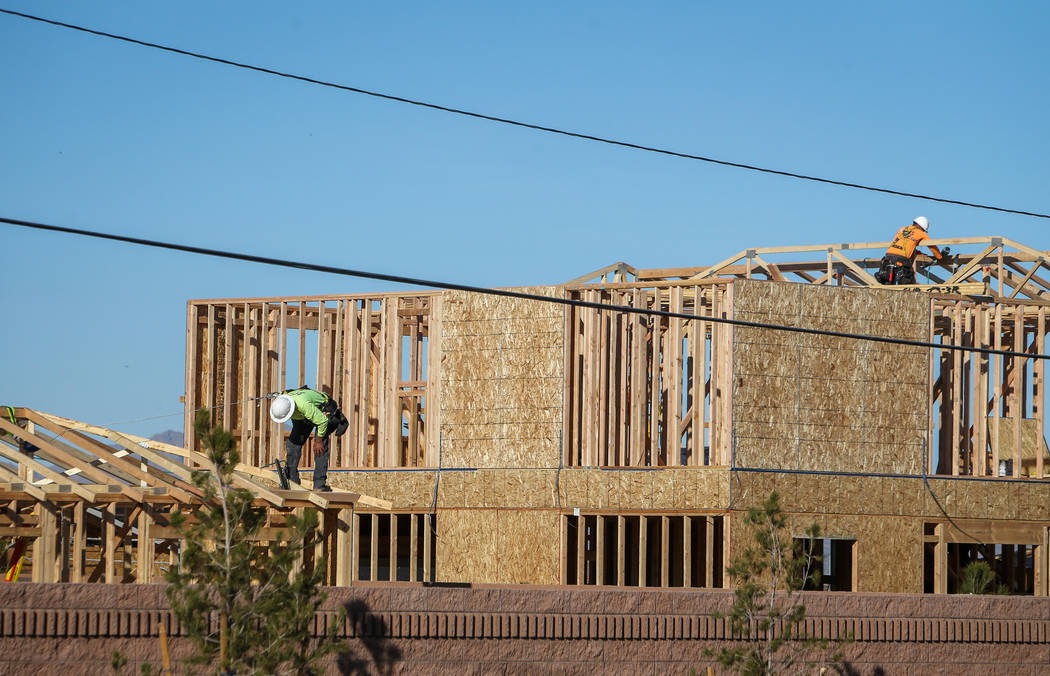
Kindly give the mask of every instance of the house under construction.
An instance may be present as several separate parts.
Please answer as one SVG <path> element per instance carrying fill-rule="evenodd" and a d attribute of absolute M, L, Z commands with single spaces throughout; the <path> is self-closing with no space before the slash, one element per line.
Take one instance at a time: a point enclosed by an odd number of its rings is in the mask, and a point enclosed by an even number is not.
<path fill-rule="evenodd" d="M 751 541 L 742 516 L 776 490 L 798 536 L 814 521 L 823 530 L 823 585 L 832 590 L 944 594 L 958 590 L 961 569 L 974 559 L 987 559 L 1012 594 L 1048 595 L 1050 456 L 1045 439 L 1045 376 L 1050 254 L 1001 237 L 930 240 L 964 250 L 951 269 L 928 267 L 925 285 L 883 288 L 871 276 L 888 242 L 749 249 L 712 266 L 644 270 L 620 263 L 564 284 L 514 290 L 578 304 L 446 290 L 356 295 L 200 300 L 187 303 L 186 449 L 150 449 L 146 441 L 29 410 L 15 409 L 21 425 L 4 421 L 0 463 L 6 509 L 0 517 L 0 532 L 31 539 L 33 580 L 147 581 L 177 554 L 178 543 L 155 505 L 193 503 L 185 464 L 200 461 L 191 419 L 200 408 L 237 436 L 244 464 L 237 475 L 273 513 L 275 527 L 287 510 L 311 506 L 325 510 L 323 546 L 333 585 L 363 580 L 643 587 L 725 587 L 727 562 Z M 337 492 L 281 491 L 269 466 L 284 455 L 285 429 L 269 421 L 266 395 L 305 384 L 334 396 L 350 423 L 347 433 L 333 440 L 329 480 Z M 950 344 L 1015 354 L 931 348 L 914 343 Z M 22 438 L 40 447 L 31 459 L 11 440 Z M 901 341 L 864 340 L 843 333 Z M 650 312 L 601 309 L 598 304 Z M 768 324 L 818 332 L 783 331 Z"/>

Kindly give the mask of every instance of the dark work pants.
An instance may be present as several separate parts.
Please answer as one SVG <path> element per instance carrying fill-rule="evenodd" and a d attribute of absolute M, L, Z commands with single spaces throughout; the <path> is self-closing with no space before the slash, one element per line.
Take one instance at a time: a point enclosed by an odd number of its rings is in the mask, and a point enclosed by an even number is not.
<path fill-rule="evenodd" d="M 883 258 L 880 265 L 880 273 L 885 273 L 892 270 L 894 279 L 892 283 L 896 285 L 901 284 L 916 284 L 915 274 L 912 261 L 906 257 L 895 254 L 886 254 Z"/>
<path fill-rule="evenodd" d="M 303 446 L 315 428 L 314 424 L 308 420 L 293 420 L 293 426 L 286 443 L 288 479 L 297 483 L 301 483 L 299 475 L 298 465 L 301 458 Z M 313 478 L 313 488 L 317 489 L 326 485 L 329 459 L 329 436 L 322 438 L 323 444 L 323 452 L 315 456 L 315 466 Z"/>

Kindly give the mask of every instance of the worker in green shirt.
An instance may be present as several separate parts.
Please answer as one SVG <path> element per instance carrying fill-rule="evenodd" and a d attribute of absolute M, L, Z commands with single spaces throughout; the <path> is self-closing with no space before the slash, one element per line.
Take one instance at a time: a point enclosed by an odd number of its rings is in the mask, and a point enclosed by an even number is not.
<path fill-rule="evenodd" d="M 311 441 L 314 459 L 313 489 L 319 491 L 332 491 L 331 487 L 327 485 L 327 473 L 329 460 L 330 438 L 336 427 L 333 423 L 333 415 L 338 413 L 338 407 L 332 399 L 323 393 L 305 387 L 280 394 L 272 402 L 270 408 L 270 418 L 281 426 L 290 419 L 293 425 L 286 443 L 286 453 L 288 480 L 300 483 L 298 467 L 304 445 L 316 428 L 316 434 Z"/>

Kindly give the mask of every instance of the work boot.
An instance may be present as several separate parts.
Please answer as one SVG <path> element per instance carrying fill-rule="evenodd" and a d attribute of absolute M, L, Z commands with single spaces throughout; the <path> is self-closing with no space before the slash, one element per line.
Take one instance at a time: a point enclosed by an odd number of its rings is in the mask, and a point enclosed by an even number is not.
<path fill-rule="evenodd" d="M 319 487 L 315 487 L 314 490 L 318 492 L 332 492 L 333 490 L 328 484 Z"/>

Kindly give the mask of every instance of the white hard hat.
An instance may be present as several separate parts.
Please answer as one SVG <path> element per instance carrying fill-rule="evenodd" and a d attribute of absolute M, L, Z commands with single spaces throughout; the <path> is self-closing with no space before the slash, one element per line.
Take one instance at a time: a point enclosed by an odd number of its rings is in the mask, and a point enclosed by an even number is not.
<path fill-rule="evenodd" d="M 276 397 L 271 404 L 269 412 L 271 419 L 276 423 L 281 424 L 290 419 L 295 410 L 295 404 L 293 399 L 289 395 L 283 394 Z"/>
<path fill-rule="evenodd" d="M 913 224 L 919 227 L 928 233 L 929 231 L 929 222 L 927 218 L 923 216 L 919 216 L 913 220 Z"/>

